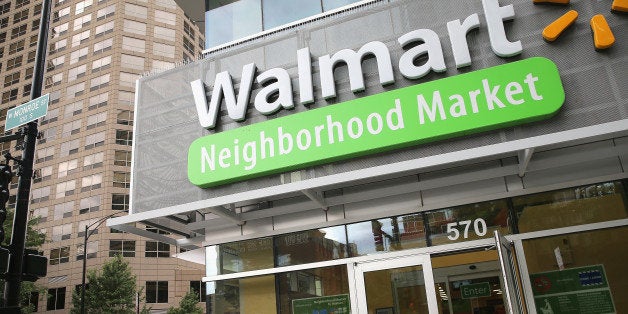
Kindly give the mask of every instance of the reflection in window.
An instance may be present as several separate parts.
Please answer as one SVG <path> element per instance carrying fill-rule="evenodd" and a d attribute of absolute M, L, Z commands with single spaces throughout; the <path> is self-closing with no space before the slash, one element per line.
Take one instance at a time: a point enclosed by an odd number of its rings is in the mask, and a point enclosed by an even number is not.
<path fill-rule="evenodd" d="M 628 216 L 625 202 L 626 198 L 624 186 L 620 181 L 596 184 L 540 193 L 513 198 L 513 205 L 517 214 L 519 233 L 591 223 L 627 218 Z"/>
<path fill-rule="evenodd" d="M 358 0 L 324 0 L 320 1 L 302 0 L 231 0 L 229 1 L 210 1 L 208 10 L 205 14 L 206 48 L 212 47 L 249 36 L 262 31 L 270 29 L 334 9 L 360 1 Z"/>
<path fill-rule="evenodd" d="M 329 228 L 317 229 L 277 236 L 275 239 L 275 244 L 277 260 L 277 266 L 285 266 L 324 261 L 348 257 L 346 242 L 345 226 L 338 226 Z"/>
<path fill-rule="evenodd" d="M 274 263 L 273 244 L 272 237 L 248 240 L 231 243 L 223 244 L 220 245 L 221 255 L 222 260 L 220 265 L 222 266 L 221 274 L 228 273 L 270 268 L 274 267 Z"/>
<path fill-rule="evenodd" d="M 111 257 L 118 255 L 120 255 L 123 257 L 135 257 L 135 248 L 136 242 L 129 240 L 110 240 L 109 255 Z"/>
<path fill-rule="evenodd" d="M 422 247 L 426 247 L 426 242 L 425 238 L 426 234 L 422 214 L 412 214 L 410 215 L 380 219 L 352 224 L 347 226 L 347 231 L 351 252 L 351 256 L 360 256 L 380 252 L 385 252 Z"/>

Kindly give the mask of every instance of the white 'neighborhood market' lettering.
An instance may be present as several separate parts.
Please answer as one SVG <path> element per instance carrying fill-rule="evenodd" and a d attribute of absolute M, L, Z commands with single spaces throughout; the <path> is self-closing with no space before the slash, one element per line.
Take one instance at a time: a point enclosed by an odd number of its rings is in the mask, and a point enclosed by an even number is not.
<path fill-rule="evenodd" d="M 239 139 L 235 138 L 232 145 L 226 147 L 213 144 L 201 147 L 200 162 L 202 174 L 213 171 L 218 168 L 225 169 L 233 167 L 241 167 L 246 171 L 254 170 L 258 161 L 281 155 L 288 155 L 296 149 L 305 151 L 311 148 L 332 145 L 339 145 L 347 140 L 357 140 L 365 136 L 376 136 L 386 129 L 392 131 L 404 130 L 406 123 L 416 123 L 420 125 L 445 120 L 449 117 L 456 118 L 505 108 L 509 105 L 517 106 L 526 104 L 525 98 L 536 102 L 543 100 L 543 96 L 538 93 L 535 83 L 540 79 L 530 72 L 521 80 L 524 84 L 514 81 L 506 83 L 503 90 L 500 85 L 492 85 L 488 79 L 482 79 L 477 89 L 458 94 L 445 95 L 439 90 L 434 90 L 431 95 L 432 99 L 431 106 L 427 102 L 424 94 L 418 94 L 416 106 L 418 111 L 418 117 L 409 117 L 403 115 L 401 99 L 394 99 L 394 105 L 384 112 L 373 112 L 362 118 L 354 116 L 345 121 L 340 121 L 331 115 L 327 115 L 319 124 L 303 128 L 295 132 L 286 132 L 283 127 L 278 127 L 273 131 L 260 131 L 257 140 L 240 143 Z M 454 101 L 446 107 L 443 103 L 443 98 Z M 477 97 L 484 97 L 484 101 L 478 102 Z M 485 104 L 486 107 L 479 107 L 478 103 Z M 467 110 L 467 102 L 470 106 L 470 111 Z"/>
<path fill-rule="evenodd" d="M 210 129 L 215 128 L 223 99 L 230 118 L 236 121 L 245 121 L 254 80 L 263 87 L 256 95 L 253 103 L 256 110 L 265 115 L 273 114 L 279 110 L 294 108 L 293 87 L 287 70 L 280 68 L 266 70 L 255 77 L 256 69 L 255 62 L 243 66 L 239 90 L 236 96 L 231 75 L 227 70 L 216 75 L 209 105 L 204 84 L 201 80 L 194 80 L 191 84 L 200 124 L 205 128 Z M 394 83 L 393 68 L 389 50 L 383 42 L 374 41 L 365 44 L 357 51 L 346 49 L 341 50 L 332 55 L 324 55 L 318 58 L 320 73 L 321 96 L 326 99 L 336 97 L 336 83 L 334 75 L 334 66 L 346 63 L 349 75 L 350 88 L 354 92 L 363 91 L 365 87 L 361 63 L 366 56 L 374 56 L 377 63 L 379 80 L 382 85 Z M 440 37 L 431 29 L 418 29 L 405 34 L 397 39 L 402 47 L 415 43 L 419 44 L 407 50 L 399 59 L 398 68 L 401 74 L 408 79 L 417 79 L 426 75 L 431 71 L 444 72 L 446 68 Z M 514 10 L 512 4 L 501 7 L 498 0 L 481 0 L 491 46 L 495 54 L 502 57 L 508 57 L 521 53 L 522 49 L 520 41 L 511 42 L 507 39 L 503 22 L 514 18 Z M 480 27 L 479 15 L 475 13 L 470 15 L 462 21 L 454 20 L 447 23 L 447 28 L 454 59 L 457 69 L 472 64 L 466 37 L 468 32 Z M 314 102 L 312 59 L 309 47 L 297 50 L 297 60 L 299 91 L 299 104 L 306 105 Z M 428 56 L 422 65 L 415 65 L 414 60 L 423 55 Z"/>

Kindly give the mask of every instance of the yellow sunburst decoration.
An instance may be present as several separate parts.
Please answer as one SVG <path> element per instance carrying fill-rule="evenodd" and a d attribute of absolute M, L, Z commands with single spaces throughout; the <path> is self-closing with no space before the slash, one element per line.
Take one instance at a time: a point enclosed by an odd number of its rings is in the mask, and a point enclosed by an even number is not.
<path fill-rule="evenodd" d="M 597 14 L 590 19 L 590 25 L 593 33 L 594 47 L 599 50 L 609 48 L 615 43 L 615 37 L 603 14 Z M 578 17 L 578 12 L 574 10 L 571 10 L 566 13 L 545 27 L 542 33 L 544 39 L 550 42 L 555 40 L 570 26 L 575 23 L 575 22 Z M 628 0 L 614 0 L 611 6 L 611 10 L 618 12 L 628 12 Z M 570 0 L 532 0 L 536 4 L 543 3 L 560 4 L 565 5 L 569 4 Z"/>

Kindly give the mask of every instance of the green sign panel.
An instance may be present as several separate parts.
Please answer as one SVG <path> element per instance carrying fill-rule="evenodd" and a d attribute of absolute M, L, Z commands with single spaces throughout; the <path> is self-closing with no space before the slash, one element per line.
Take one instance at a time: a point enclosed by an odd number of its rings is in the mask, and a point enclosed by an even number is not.
<path fill-rule="evenodd" d="M 292 302 L 293 314 L 350 314 L 350 308 L 349 295 L 336 295 L 334 296 L 328 296 L 293 300 Z"/>
<path fill-rule="evenodd" d="M 549 118 L 561 108 L 565 98 L 563 87 L 556 65 L 548 59 L 537 57 L 420 84 L 275 119 L 199 138 L 191 144 L 188 154 L 188 179 L 194 184 L 201 187 L 208 187 L 306 167 L 415 145 L 423 143 L 481 132 Z"/>
<path fill-rule="evenodd" d="M 11 109 L 7 111 L 7 115 L 6 119 L 5 130 L 6 131 L 43 117 L 47 114 L 49 99 L 49 93 L 38 98 L 16 107 Z"/>
<path fill-rule="evenodd" d="M 482 283 L 477 283 L 460 286 L 461 298 L 463 299 L 467 299 L 483 297 L 491 297 L 491 291 L 489 282 L 480 282 Z"/>
<path fill-rule="evenodd" d="M 602 265 L 592 265 L 592 266 L 573 268 L 557 271 L 538 273 L 530 275 L 537 311 L 539 313 L 568 314 L 598 314 L 615 313 L 615 309 L 610 289 L 604 269 Z"/>

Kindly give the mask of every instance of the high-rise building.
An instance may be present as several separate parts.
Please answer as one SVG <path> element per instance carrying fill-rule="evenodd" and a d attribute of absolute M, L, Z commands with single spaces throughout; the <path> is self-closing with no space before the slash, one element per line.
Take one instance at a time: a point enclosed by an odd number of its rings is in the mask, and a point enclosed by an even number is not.
<path fill-rule="evenodd" d="M 72 291 L 81 287 L 85 226 L 89 227 L 86 254 L 88 269 L 98 269 L 109 257 L 119 254 L 128 260 L 137 278 L 137 287 L 145 292 L 144 304 L 158 312 L 177 305 L 180 299 L 192 287 L 200 291 L 200 279 L 204 273 L 203 266 L 174 258 L 182 249 L 176 246 L 109 229 L 104 222 L 105 217 L 128 210 L 135 82 L 142 74 L 171 68 L 178 62 L 195 59 L 204 47 L 204 38 L 196 22 L 187 17 L 173 0 L 55 0 L 52 4 L 43 94 L 51 94 L 48 114 L 39 121 L 40 136 L 37 142 L 29 217 L 41 217 L 35 228 L 46 234 L 47 241 L 41 248 L 48 260 L 48 276 L 37 281 L 49 292 L 36 297 L 39 312 L 63 313 L 70 312 Z M 42 4 L 34 0 L 0 0 L 0 75 L 3 79 L 0 119 L 5 121 L 7 110 L 29 101 Z M 0 143 L 2 154 L 10 152 L 16 156 L 15 142 Z M 169 230 L 141 227 L 147 230 L 168 236 Z M 10 205 L 14 205 L 17 183 L 12 185 Z M 165 173 L 161 180 L 170 180 Z"/>

